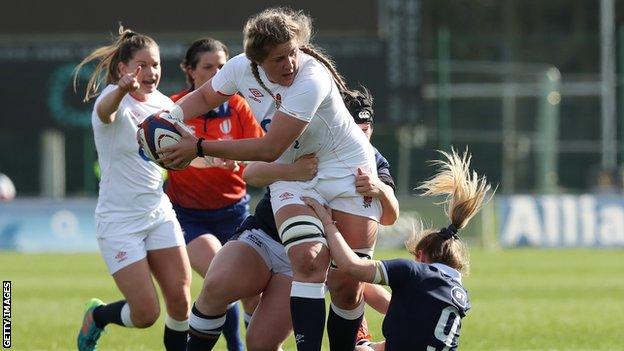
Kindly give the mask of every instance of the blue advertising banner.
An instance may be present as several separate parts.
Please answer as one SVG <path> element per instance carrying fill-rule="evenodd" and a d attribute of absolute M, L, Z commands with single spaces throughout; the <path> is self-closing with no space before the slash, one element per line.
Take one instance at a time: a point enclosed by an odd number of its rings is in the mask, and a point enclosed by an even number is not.
<path fill-rule="evenodd" d="M 550 247 L 624 247 L 624 197 L 616 196 L 573 195 L 519 196 L 497 197 L 497 209 L 499 221 L 499 244 L 504 247 L 527 246 Z"/>
<path fill-rule="evenodd" d="M 17 199 L 10 202 L 0 203 L 0 250 L 15 250 L 25 252 L 74 252 L 97 251 L 98 249 L 95 233 L 94 214 L 96 203 L 96 199 L 73 199 L 53 200 L 31 199 Z"/>

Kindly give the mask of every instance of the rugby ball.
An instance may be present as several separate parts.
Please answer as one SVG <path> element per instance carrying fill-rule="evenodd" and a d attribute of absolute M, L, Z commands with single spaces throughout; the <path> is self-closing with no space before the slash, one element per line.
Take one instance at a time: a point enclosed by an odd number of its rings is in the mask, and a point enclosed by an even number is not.
<path fill-rule="evenodd" d="M 173 170 L 178 170 L 186 168 L 187 164 L 179 168 L 175 168 L 165 167 L 163 163 L 156 160 L 160 157 L 159 151 L 164 147 L 176 144 L 181 139 L 181 135 L 176 129 L 174 125 L 175 121 L 166 117 L 166 111 L 160 111 L 149 116 L 139 124 L 137 134 L 137 139 L 144 155 L 153 162 L 166 169 Z M 180 126 L 186 127 L 180 123 Z"/>

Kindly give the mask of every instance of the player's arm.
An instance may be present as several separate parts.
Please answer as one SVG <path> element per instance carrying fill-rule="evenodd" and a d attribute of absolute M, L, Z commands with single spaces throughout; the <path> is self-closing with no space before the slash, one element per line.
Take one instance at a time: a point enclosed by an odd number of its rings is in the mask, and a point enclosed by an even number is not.
<path fill-rule="evenodd" d="M 382 214 L 380 220 L 380 224 L 385 225 L 391 225 L 395 223 L 399 216 L 399 203 L 394 193 L 394 189 L 382 181 L 374 175 L 365 173 L 362 169 L 358 168 L 358 174 L 356 177 L 356 191 L 364 196 L 368 196 L 378 198 L 382 206 Z"/>
<path fill-rule="evenodd" d="M 101 98 L 95 108 L 98 116 L 102 123 L 107 124 L 112 123 L 115 119 L 116 113 L 122 100 L 126 94 L 137 90 L 140 86 L 136 78 L 136 76 L 141 72 L 141 66 L 138 66 L 136 70 L 133 72 L 122 76 L 117 83 L 117 87 L 112 91 Z"/>
<path fill-rule="evenodd" d="M 308 154 L 301 157 L 291 164 L 268 163 L 259 161 L 248 163 L 243 173 L 243 179 L 250 185 L 258 187 L 265 187 L 277 181 L 307 181 L 313 179 L 318 170 L 318 160 L 314 154 Z"/>
<path fill-rule="evenodd" d="M 304 196 L 302 200 L 313 209 L 323 224 L 325 234 L 330 250 L 332 258 L 340 270 L 345 272 L 360 281 L 364 282 L 375 283 L 378 277 L 378 265 L 382 265 L 380 261 L 372 260 L 364 260 L 357 256 L 348 245 L 334 223 L 331 214 L 331 209 L 325 207 L 315 200 Z"/>
<path fill-rule="evenodd" d="M 199 145 L 205 156 L 210 156 L 233 160 L 250 161 L 262 161 L 271 162 L 276 160 L 301 134 L 309 123 L 290 116 L 278 110 L 272 120 L 271 127 L 263 137 L 247 139 L 214 141 L 203 140 Z M 162 148 L 160 152 L 161 157 L 159 161 L 164 163 L 167 167 L 176 168 L 186 164 L 197 156 L 198 138 L 176 124 L 176 128 L 182 137 L 178 143 Z"/>
<path fill-rule="evenodd" d="M 382 314 L 386 314 L 388 309 L 389 304 L 391 299 L 391 293 L 383 287 L 379 285 L 366 283 L 364 286 L 364 291 L 363 293 L 365 302 L 374 309 L 378 312 Z"/>
<path fill-rule="evenodd" d="M 228 100 L 229 96 L 221 94 L 215 91 L 212 86 L 212 78 L 199 87 L 176 102 L 176 106 L 174 106 L 170 112 L 172 117 L 180 121 L 188 120 L 205 113 L 218 106 L 227 100 Z"/>

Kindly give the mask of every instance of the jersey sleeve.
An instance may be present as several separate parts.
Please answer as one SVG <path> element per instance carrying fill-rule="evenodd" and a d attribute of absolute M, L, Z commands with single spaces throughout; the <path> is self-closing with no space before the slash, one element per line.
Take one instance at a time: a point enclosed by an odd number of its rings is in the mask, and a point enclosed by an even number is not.
<path fill-rule="evenodd" d="M 211 83 L 214 91 L 225 96 L 231 96 L 237 93 L 238 89 L 237 81 L 240 76 L 241 71 L 245 68 L 244 65 L 249 63 L 244 54 L 240 54 L 229 60 L 225 64 L 212 79 Z"/>
<path fill-rule="evenodd" d="M 385 271 L 385 274 L 387 285 L 393 289 L 400 289 L 404 285 L 412 280 L 417 279 L 418 275 L 415 266 L 416 262 L 412 260 L 402 259 L 395 259 L 391 260 L 382 260 L 382 266 Z"/>
<path fill-rule="evenodd" d="M 325 68 L 311 64 L 307 64 L 313 67 L 305 67 L 289 88 L 282 101 L 279 110 L 293 117 L 306 122 L 310 121 L 323 101 L 331 90 L 332 86 L 331 78 Z"/>

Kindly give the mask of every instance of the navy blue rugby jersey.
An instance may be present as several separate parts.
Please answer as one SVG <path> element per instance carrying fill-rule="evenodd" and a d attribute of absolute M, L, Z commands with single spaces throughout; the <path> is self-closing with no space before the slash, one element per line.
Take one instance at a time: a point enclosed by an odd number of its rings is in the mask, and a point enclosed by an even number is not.
<path fill-rule="evenodd" d="M 233 239 L 236 239 L 244 230 L 258 229 L 262 230 L 277 242 L 282 243 L 279 236 L 272 209 L 270 191 L 267 186 L 267 190 L 262 199 L 257 203 L 254 214 L 247 217 L 243 222 L 236 230 Z M 378 176 L 381 181 L 389 186 L 396 192 L 396 187 L 393 179 L 390 173 L 390 165 L 386 158 L 382 156 L 380 152 L 374 147 Z"/>
<path fill-rule="evenodd" d="M 471 307 L 467 291 L 462 286 L 459 272 L 447 266 L 440 264 L 428 264 L 406 259 L 382 260 L 388 285 L 392 290 L 392 295 L 388 310 L 383 322 L 382 329 L 386 342 L 385 351 L 418 350 L 456 350 L 460 333 L 461 321 Z"/>

